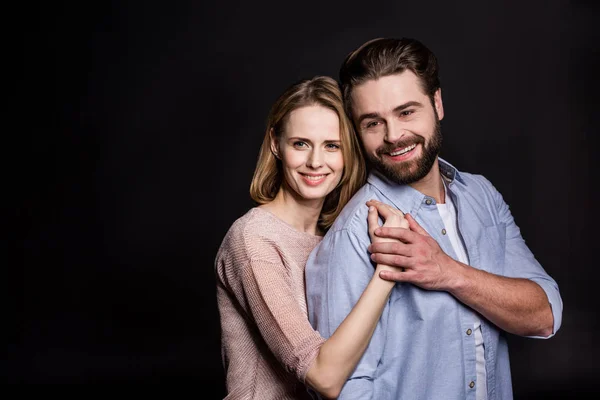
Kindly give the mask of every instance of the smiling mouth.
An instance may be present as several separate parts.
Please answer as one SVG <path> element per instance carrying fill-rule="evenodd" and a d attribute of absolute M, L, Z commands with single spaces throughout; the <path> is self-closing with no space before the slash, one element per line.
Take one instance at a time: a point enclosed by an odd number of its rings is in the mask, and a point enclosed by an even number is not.
<path fill-rule="evenodd" d="M 327 175 L 328 174 L 314 175 L 300 174 L 309 181 L 316 181 L 314 182 L 324 179 Z"/>
<path fill-rule="evenodd" d="M 393 152 L 387 153 L 392 157 L 393 157 L 405 154 L 414 149 L 417 145 L 418 144 L 413 144 L 411 145 L 406 147 L 395 151 Z"/>

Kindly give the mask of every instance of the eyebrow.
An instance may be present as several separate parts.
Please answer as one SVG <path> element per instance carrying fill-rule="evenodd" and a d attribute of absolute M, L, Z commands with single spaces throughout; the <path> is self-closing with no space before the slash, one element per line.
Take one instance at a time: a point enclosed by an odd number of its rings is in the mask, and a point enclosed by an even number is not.
<path fill-rule="evenodd" d="M 313 141 L 307 138 L 301 137 L 291 137 L 287 140 L 290 141 L 298 140 L 307 142 L 312 143 Z M 337 139 L 333 140 L 325 140 L 322 142 L 327 143 L 341 143 L 341 139 Z"/>
<path fill-rule="evenodd" d="M 423 107 L 423 104 L 419 102 L 415 101 L 410 101 L 398 106 L 393 109 L 393 112 L 396 113 L 400 112 L 407 108 L 412 107 Z M 367 113 L 360 115 L 358 119 L 358 125 L 360 125 L 364 119 L 372 119 L 379 118 L 381 114 L 377 113 Z"/>

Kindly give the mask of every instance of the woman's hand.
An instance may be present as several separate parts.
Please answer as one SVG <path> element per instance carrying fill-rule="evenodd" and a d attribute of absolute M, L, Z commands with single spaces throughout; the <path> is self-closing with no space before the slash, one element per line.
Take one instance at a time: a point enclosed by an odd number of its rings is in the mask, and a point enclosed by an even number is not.
<path fill-rule="evenodd" d="M 404 213 L 398 209 L 394 207 L 376 200 L 370 200 L 365 203 L 369 206 L 368 221 L 369 234 L 372 243 L 381 242 L 394 242 L 399 241 L 395 239 L 379 237 L 374 234 L 375 229 L 379 227 L 378 217 L 380 216 L 384 220 L 383 227 L 390 228 L 403 228 L 408 229 L 409 227 L 408 221 L 404 218 Z"/>
<path fill-rule="evenodd" d="M 374 232 L 376 229 L 380 227 L 378 218 L 380 214 L 383 220 L 384 220 L 383 227 L 388 228 L 396 228 L 409 229 L 409 224 L 405 217 L 403 212 L 394 207 L 376 200 L 370 200 L 366 203 L 369 208 L 368 219 L 369 233 L 371 240 L 371 246 L 376 243 L 381 243 L 390 242 L 394 243 L 399 241 L 398 239 L 376 236 Z M 400 265 L 391 266 L 383 263 L 377 263 L 377 273 L 379 274 L 384 271 L 399 273 L 404 272 L 404 268 Z"/>

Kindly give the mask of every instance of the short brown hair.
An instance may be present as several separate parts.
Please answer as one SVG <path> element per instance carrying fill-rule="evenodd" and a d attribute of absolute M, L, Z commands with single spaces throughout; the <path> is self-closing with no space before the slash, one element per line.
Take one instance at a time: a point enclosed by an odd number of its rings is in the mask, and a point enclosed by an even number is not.
<path fill-rule="evenodd" d="M 438 74 L 439 69 L 437 59 L 433 53 L 424 45 L 415 39 L 407 38 L 396 39 L 392 38 L 378 38 L 366 42 L 347 56 L 342 65 L 339 72 L 344 102 L 348 115 L 352 116 L 352 89 L 368 80 L 375 80 L 385 76 L 401 73 L 408 69 L 418 77 L 424 92 L 429 96 L 432 103 L 435 92 L 440 88 L 440 82 Z"/>
<path fill-rule="evenodd" d="M 318 224 L 321 229 L 327 230 L 341 211 L 344 206 L 359 188 L 364 184 L 366 177 L 366 170 L 361 148 L 351 122 L 345 114 L 340 87 L 333 78 L 322 76 L 317 76 L 313 78 L 300 81 L 288 88 L 277 100 L 271 108 L 267 121 L 266 131 L 259 155 L 258 160 L 250 188 L 250 194 L 252 199 L 259 204 L 264 204 L 273 200 L 281 187 L 283 176 L 281 161 L 274 156 L 271 150 L 271 132 L 276 139 L 281 137 L 287 121 L 292 111 L 306 106 L 317 105 L 330 109 L 338 115 L 339 119 L 341 148 L 344 164 L 342 176 L 338 185 L 326 198 L 321 213 Z"/>

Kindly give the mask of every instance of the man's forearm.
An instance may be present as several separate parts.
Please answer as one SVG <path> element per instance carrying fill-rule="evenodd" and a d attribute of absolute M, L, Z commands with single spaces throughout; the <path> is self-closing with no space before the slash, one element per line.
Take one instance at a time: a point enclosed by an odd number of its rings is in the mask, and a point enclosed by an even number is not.
<path fill-rule="evenodd" d="M 478 312 L 501 329 L 514 334 L 524 336 L 536 336 L 547 337 L 553 333 L 553 316 L 551 306 L 543 289 L 536 283 L 530 280 L 521 278 L 508 278 L 483 271 L 461 263 L 449 257 L 449 268 L 457 275 L 447 291 L 464 304 Z"/>

